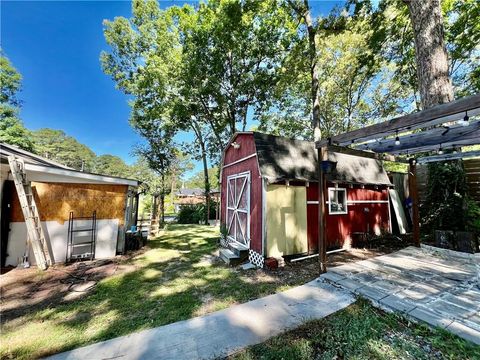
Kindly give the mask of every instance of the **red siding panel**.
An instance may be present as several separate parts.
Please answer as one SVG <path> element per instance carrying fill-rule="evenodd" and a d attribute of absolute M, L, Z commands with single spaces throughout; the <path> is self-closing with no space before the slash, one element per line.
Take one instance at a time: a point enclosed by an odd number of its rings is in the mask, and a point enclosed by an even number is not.
<path fill-rule="evenodd" d="M 388 231 L 389 227 L 389 203 L 348 203 L 348 214 L 330 215 L 328 212 L 328 203 L 326 207 L 327 214 L 326 218 L 327 248 L 341 247 L 347 242 L 352 241 L 352 233 L 357 232 L 372 232 L 376 230 Z M 388 190 L 384 188 L 375 189 L 375 186 L 367 186 L 363 189 L 356 185 L 353 189 L 346 185 L 338 185 L 342 188 L 347 188 L 347 201 L 384 201 L 388 200 Z M 313 253 L 318 252 L 318 204 L 307 204 L 307 228 L 309 249 L 309 253 Z M 307 201 L 318 201 L 318 183 L 311 183 L 307 190 Z M 327 184 L 327 187 L 333 187 L 333 184 Z"/>
<path fill-rule="evenodd" d="M 249 171 L 251 180 L 250 191 L 250 248 L 260 253 L 263 253 L 262 244 L 262 235 L 263 231 L 262 222 L 262 180 L 260 175 L 256 156 L 243 161 L 234 165 L 223 168 L 221 183 L 221 222 L 224 223 L 226 218 L 226 211 L 227 177 L 231 175 Z M 240 144 L 240 149 L 235 149 L 231 146 L 227 148 L 224 159 L 224 166 L 256 153 L 255 145 L 252 134 L 240 134 L 236 137 L 235 142 Z"/>

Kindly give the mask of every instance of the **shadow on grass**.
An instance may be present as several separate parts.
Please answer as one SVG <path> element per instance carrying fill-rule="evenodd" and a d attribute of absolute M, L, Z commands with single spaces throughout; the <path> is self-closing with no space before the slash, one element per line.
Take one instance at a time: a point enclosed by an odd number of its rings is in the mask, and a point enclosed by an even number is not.
<path fill-rule="evenodd" d="M 211 228 L 187 225 L 169 225 L 167 231 L 159 238 L 149 241 L 150 250 L 130 262 L 140 266 L 138 270 L 106 279 L 98 283 L 94 292 L 90 295 L 74 303 L 64 304 L 30 315 L 33 322 L 49 324 L 47 331 L 53 327 L 52 333 L 37 334 L 35 339 L 25 338 L 19 346 L 10 348 L 8 355 L 17 358 L 27 358 L 44 356 L 141 330 L 188 319 L 197 315 L 227 307 L 234 303 L 240 303 L 272 293 L 280 286 L 274 279 L 257 284 L 244 281 L 239 272 L 220 264 L 209 264 L 204 262 L 205 257 L 214 252 L 217 247 L 218 236 Z M 22 327 L 12 330 L 19 334 L 23 326 L 29 326 L 27 321 Z M 37 342 L 41 345 L 37 347 L 30 346 L 32 342 Z M 55 332 L 61 333 L 59 338 L 52 338 Z"/>

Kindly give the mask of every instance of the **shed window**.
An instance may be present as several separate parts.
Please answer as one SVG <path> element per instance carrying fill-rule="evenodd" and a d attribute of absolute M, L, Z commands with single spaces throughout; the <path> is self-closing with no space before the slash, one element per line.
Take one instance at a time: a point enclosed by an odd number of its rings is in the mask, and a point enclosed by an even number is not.
<path fill-rule="evenodd" d="M 347 194 L 345 188 L 329 188 L 328 191 L 329 210 L 329 214 L 348 214 L 347 207 Z"/>

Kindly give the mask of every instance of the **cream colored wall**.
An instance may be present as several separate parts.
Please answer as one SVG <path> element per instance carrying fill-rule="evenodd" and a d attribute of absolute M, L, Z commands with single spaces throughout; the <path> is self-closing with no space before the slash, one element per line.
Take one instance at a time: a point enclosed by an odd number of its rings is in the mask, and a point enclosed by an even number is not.
<path fill-rule="evenodd" d="M 266 241 L 266 249 L 267 257 L 272 257 L 305 253 L 308 251 L 307 230 L 307 216 L 306 193 L 306 187 L 279 185 L 268 185 L 266 192 Z"/>
<path fill-rule="evenodd" d="M 97 220 L 97 231 L 95 251 L 95 259 L 113 258 L 116 254 L 116 249 L 119 225 L 118 219 L 111 219 L 109 220 Z M 60 263 L 65 262 L 68 234 L 68 222 L 60 223 L 56 221 L 42 221 L 41 223 L 47 240 L 51 247 L 54 263 Z M 16 266 L 21 262 L 26 249 L 27 231 L 25 222 L 12 222 L 10 225 L 10 230 L 8 243 L 6 265 Z M 85 220 L 75 220 L 75 228 L 88 228 L 92 222 Z M 29 246 L 29 261 L 31 265 L 37 264 L 30 244 Z M 76 242 L 82 242 L 80 237 L 83 233 L 77 233 Z M 84 241 L 89 241 L 88 236 Z"/>

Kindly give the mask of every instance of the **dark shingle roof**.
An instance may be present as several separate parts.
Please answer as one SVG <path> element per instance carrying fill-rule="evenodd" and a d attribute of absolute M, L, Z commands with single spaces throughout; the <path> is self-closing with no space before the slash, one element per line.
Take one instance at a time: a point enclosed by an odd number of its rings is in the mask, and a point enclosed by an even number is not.
<path fill-rule="evenodd" d="M 253 132 L 257 155 L 261 176 L 265 178 L 271 183 L 288 180 L 313 181 L 318 181 L 317 151 L 313 142 L 289 139 L 284 137 L 269 135 L 257 132 Z M 335 171 L 327 176 L 327 180 L 350 183 L 384 185 L 392 185 L 380 161 L 375 159 L 329 151 L 328 154 L 328 160 L 337 163 Z"/>

